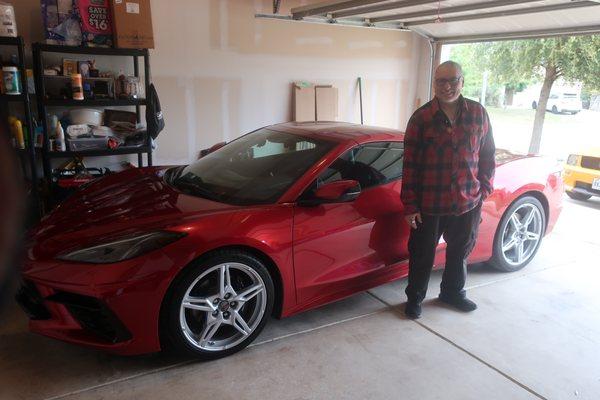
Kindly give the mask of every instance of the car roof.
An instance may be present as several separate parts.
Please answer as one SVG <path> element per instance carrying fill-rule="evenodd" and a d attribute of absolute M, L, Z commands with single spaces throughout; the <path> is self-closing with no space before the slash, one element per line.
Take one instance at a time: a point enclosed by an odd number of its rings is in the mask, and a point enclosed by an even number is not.
<path fill-rule="evenodd" d="M 380 141 L 401 141 L 404 136 L 403 132 L 395 129 L 371 126 L 342 122 L 311 122 L 305 123 L 291 122 L 267 126 L 266 129 L 274 130 L 280 132 L 295 134 L 343 143 L 352 142 L 360 143 Z"/>

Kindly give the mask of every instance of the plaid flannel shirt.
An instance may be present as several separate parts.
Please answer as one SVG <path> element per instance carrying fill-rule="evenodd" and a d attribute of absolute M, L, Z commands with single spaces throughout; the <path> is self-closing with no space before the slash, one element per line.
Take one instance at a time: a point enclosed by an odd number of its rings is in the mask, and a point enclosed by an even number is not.
<path fill-rule="evenodd" d="M 495 146 L 488 114 L 480 103 L 460 97 L 458 115 L 454 126 L 440 107 L 436 98 L 424 105 L 415 112 L 409 121 L 404 138 L 404 154 L 401 198 L 406 214 L 421 212 L 430 215 L 460 215 L 474 208 L 493 191 L 493 178 L 495 170 Z"/>

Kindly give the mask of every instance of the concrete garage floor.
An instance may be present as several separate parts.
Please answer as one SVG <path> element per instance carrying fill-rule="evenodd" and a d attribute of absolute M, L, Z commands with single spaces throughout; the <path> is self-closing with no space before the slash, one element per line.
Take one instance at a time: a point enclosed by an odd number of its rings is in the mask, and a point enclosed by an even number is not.
<path fill-rule="evenodd" d="M 206 364 L 156 355 L 129 358 L 113 356 L 26 333 L 26 319 L 17 309 L 11 311 L 11 322 L 0 329 L 0 399 L 156 399 L 173 398 L 212 399 L 377 399 L 600 399 L 600 234 L 600 199 L 582 203 L 565 198 L 565 209 L 554 233 L 545 239 L 537 256 L 524 270 L 511 274 L 498 273 L 483 265 L 472 266 L 468 280 L 469 294 L 480 306 L 476 312 L 465 315 L 446 308 L 436 302 L 441 272 L 434 273 L 422 318 L 416 322 L 405 319 L 402 313 L 405 281 L 395 282 L 331 305 L 281 321 L 271 321 L 255 345 L 231 357 Z"/>

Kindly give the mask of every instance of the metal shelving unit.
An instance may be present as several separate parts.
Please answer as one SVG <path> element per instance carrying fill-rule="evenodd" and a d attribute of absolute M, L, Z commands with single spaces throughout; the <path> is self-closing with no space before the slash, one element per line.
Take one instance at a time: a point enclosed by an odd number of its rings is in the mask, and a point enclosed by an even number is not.
<path fill-rule="evenodd" d="M 50 53 L 105 56 L 131 57 L 133 61 L 134 75 L 140 77 L 139 57 L 143 57 L 144 65 L 144 81 L 145 93 L 149 94 L 150 76 L 149 51 L 145 49 L 122 49 L 62 46 L 39 43 L 33 43 L 34 73 L 35 77 L 38 111 L 44 128 L 43 158 L 44 174 L 46 182 L 51 183 L 52 176 L 51 159 L 78 157 L 99 157 L 129 154 L 138 154 L 138 167 L 143 167 L 143 154 L 147 153 L 147 165 L 152 166 L 152 154 L 151 135 L 147 134 L 146 143 L 142 146 L 125 146 L 114 149 L 77 151 L 53 151 L 50 146 L 47 116 L 47 107 L 111 107 L 132 106 L 136 108 L 137 120 L 141 122 L 141 107 L 146 105 L 146 99 L 86 99 L 82 100 L 62 99 L 46 99 L 46 80 L 53 79 L 59 79 L 55 76 L 47 76 L 43 75 L 44 67 L 44 53 Z"/>
<path fill-rule="evenodd" d="M 30 97 L 28 91 L 24 54 L 24 42 L 22 37 L 0 37 L 0 46 L 11 46 L 17 48 L 18 60 L 18 67 L 20 74 L 22 93 L 18 95 L 0 94 L 0 106 L 8 108 L 8 103 L 21 103 L 23 107 L 23 112 L 25 116 L 25 127 L 27 130 L 26 144 L 25 149 L 14 149 L 19 157 L 24 168 L 24 175 L 30 179 L 31 185 L 31 203 L 36 220 L 41 214 L 39 190 L 39 180 L 36 163 L 36 152 L 34 140 L 34 136 L 33 117 L 31 111 Z M 29 173 L 28 175 L 26 166 L 28 165 Z"/>

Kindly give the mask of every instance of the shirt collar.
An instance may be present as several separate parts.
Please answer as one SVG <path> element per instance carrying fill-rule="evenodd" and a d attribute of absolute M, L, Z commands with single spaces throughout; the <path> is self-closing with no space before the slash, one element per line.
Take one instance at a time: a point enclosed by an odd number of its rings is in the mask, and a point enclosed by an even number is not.
<path fill-rule="evenodd" d="M 434 97 L 433 101 L 431 103 L 431 107 L 432 115 L 436 115 L 437 112 L 442 110 L 441 109 L 438 98 Z M 462 94 L 461 94 L 458 99 L 459 107 L 461 111 L 468 112 L 469 110 L 468 105 Z"/>

